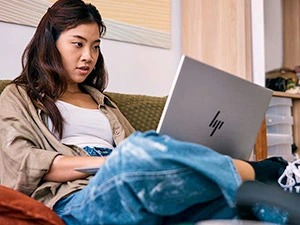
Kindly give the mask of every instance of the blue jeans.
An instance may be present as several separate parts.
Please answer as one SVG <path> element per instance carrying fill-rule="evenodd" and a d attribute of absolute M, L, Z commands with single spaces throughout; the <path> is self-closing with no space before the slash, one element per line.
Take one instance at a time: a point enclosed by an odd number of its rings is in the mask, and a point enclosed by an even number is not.
<path fill-rule="evenodd" d="M 93 147 L 85 146 L 83 149 L 91 156 L 108 156 L 112 151 L 113 150 L 109 148 Z"/>
<path fill-rule="evenodd" d="M 90 181 L 86 187 L 66 198 L 59 201 L 54 207 L 54 211 L 69 225 L 83 224 L 87 225 L 104 224 L 131 224 L 145 224 L 149 225 L 168 224 L 185 221 L 190 222 L 206 219 L 227 219 L 236 217 L 234 205 L 236 190 L 242 182 L 230 157 L 222 155 L 206 147 L 196 144 L 175 140 L 165 135 L 159 135 L 152 130 L 144 133 L 136 132 L 121 143 L 108 157 L 105 163 Z"/>

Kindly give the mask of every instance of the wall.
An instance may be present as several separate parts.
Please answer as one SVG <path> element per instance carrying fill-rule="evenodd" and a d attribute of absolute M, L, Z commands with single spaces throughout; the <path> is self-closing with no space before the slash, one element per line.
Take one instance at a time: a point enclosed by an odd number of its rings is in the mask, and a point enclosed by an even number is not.
<path fill-rule="evenodd" d="M 251 14 L 252 18 L 252 44 L 253 46 L 252 50 L 253 58 L 253 80 L 254 82 L 263 86 L 265 85 L 265 72 L 275 69 L 280 68 L 283 63 L 283 34 L 282 9 L 281 0 L 251 0 L 251 6 L 252 10 Z"/>
<path fill-rule="evenodd" d="M 144 46 L 121 42 L 107 40 L 103 40 L 102 48 L 110 78 L 110 82 L 107 90 L 126 93 L 135 93 L 162 96 L 167 94 L 171 85 L 181 55 L 180 40 L 181 33 L 180 26 L 181 22 L 180 9 L 180 0 L 172 0 L 171 37 L 171 49 L 167 50 L 158 48 Z M 264 83 L 264 71 L 268 71 L 282 66 L 282 29 L 281 0 L 264 0 L 262 13 L 260 0 L 252 0 L 252 6 L 254 10 L 252 12 L 253 19 L 252 23 L 253 29 L 257 30 L 256 35 L 253 39 L 255 43 L 253 64 L 254 68 L 254 82 L 263 85 Z M 0 79 L 12 79 L 20 73 L 21 67 L 21 55 L 26 45 L 32 36 L 35 30 L 34 28 L 0 22 L 0 31 L 1 29 L 0 44 L 1 49 L 0 58 L 0 66 L 1 68 Z M 264 23 L 263 25 L 261 17 L 264 13 Z M 265 53 L 265 63 L 261 58 Z"/>
<path fill-rule="evenodd" d="M 282 9 L 281 0 L 264 0 L 264 9 L 265 17 L 264 15 L 265 47 L 265 70 L 268 71 L 279 68 L 283 65 L 283 32 Z"/>
<path fill-rule="evenodd" d="M 251 31 L 252 51 L 252 78 L 253 82 L 262 86 L 265 86 L 265 59 L 264 36 L 264 3 L 260 0 L 251 0 L 251 27 L 252 33 Z"/>
<path fill-rule="evenodd" d="M 171 0 L 171 49 L 164 49 L 139 45 L 115 41 L 104 39 L 101 46 L 105 59 L 110 81 L 107 90 L 125 93 L 140 94 L 145 94 L 157 96 L 162 96 L 167 95 L 177 68 L 181 56 L 180 39 L 180 23 L 181 19 L 180 14 L 180 0 Z M 19 75 L 21 68 L 21 56 L 24 49 L 35 31 L 35 28 L 12 24 L 0 22 L 0 28 L 1 32 L 0 39 L 0 45 L 1 49 L 0 58 L 0 69 L 1 67 L 0 79 L 12 79 Z"/>
<path fill-rule="evenodd" d="M 253 61 L 253 80 L 254 82 L 263 86 L 265 85 L 265 72 L 275 69 L 280 68 L 283 63 L 283 34 L 282 9 L 281 0 L 252 0 L 252 27 Z"/>

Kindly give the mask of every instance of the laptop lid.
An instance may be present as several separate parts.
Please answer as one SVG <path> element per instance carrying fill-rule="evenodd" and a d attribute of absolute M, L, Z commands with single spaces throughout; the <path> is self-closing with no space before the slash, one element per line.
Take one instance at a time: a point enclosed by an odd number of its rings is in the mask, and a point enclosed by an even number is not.
<path fill-rule="evenodd" d="M 272 91 L 268 89 L 193 59 L 183 55 L 180 62 L 177 73 L 174 80 L 157 129 L 157 133 L 169 135 L 179 140 L 198 143 L 206 146 L 220 153 L 239 159 L 244 159 L 248 160 L 254 147 L 257 135 L 265 115 L 270 100 L 272 96 Z"/>

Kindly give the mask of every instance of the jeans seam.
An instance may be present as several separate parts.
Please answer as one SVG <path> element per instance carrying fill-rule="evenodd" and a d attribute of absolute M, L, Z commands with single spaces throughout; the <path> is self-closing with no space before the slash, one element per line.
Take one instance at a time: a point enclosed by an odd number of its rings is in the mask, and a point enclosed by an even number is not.
<path fill-rule="evenodd" d="M 104 182 L 97 187 L 98 190 L 102 190 L 106 188 L 107 188 L 107 190 L 111 189 L 111 185 L 111 183 L 118 179 L 117 178 L 130 175 L 132 177 L 138 177 L 142 175 L 144 177 L 140 177 L 140 179 L 135 179 L 138 180 L 144 180 L 146 176 L 147 178 L 152 177 L 156 179 L 163 176 L 170 175 L 187 171 L 191 172 L 188 167 L 186 167 L 182 168 L 169 170 L 157 171 L 148 171 L 134 172 L 136 171 L 130 172 L 123 172 L 119 174 L 113 176 L 109 179 Z M 110 187 L 107 187 L 109 185 Z M 103 187 L 104 185 L 105 187 Z M 161 174 L 158 174 L 159 173 Z"/>
<path fill-rule="evenodd" d="M 102 194 L 110 190 L 115 185 L 111 185 L 118 177 L 122 177 L 122 176 L 130 174 L 131 177 L 143 175 L 144 176 L 139 179 L 135 179 L 137 180 L 141 180 L 145 179 L 145 176 L 150 177 L 157 179 L 158 177 L 162 177 L 166 175 L 170 175 L 178 173 L 186 172 L 187 171 L 192 174 L 192 170 L 189 170 L 188 166 L 183 168 L 160 171 L 150 171 L 134 172 L 136 171 L 130 172 L 123 172 L 119 174 L 115 175 L 98 186 L 95 187 L 95 192 L 99 193 L 97 195 Z M 73 203 L 71 207 L 66 206 L 64 211 L 62 212 L 68 212 L 74 210 L 74 208 L 80 209 L 81 208 L 87 203 L 87 201 L 92 201 L 89 199 L 84 202 L 80 204 L 74 204 Z M 161 171 L 161 174 L 157 174 L 158 172 L 160 173 Z"/>

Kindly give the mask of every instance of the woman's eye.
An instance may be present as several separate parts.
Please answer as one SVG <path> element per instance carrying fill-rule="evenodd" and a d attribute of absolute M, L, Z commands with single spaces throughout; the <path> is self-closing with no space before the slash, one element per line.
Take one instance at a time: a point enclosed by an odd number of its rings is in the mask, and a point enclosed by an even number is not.
<path fill-rule="evenodd" d="M 98 45 L 96 46 L 94 46 L 93 49 L 96 50 L 100 49 L 100 46 Z"/>
<path fill-rule="evenodd" d="M 79 42 L 73 42 L 73 44 L 77 47 L 82 47 L 82 44 Z"/>

